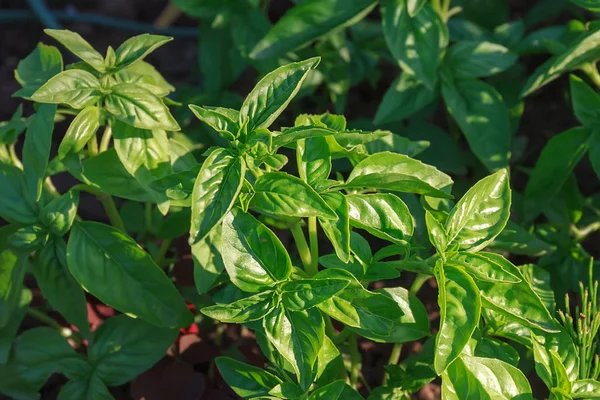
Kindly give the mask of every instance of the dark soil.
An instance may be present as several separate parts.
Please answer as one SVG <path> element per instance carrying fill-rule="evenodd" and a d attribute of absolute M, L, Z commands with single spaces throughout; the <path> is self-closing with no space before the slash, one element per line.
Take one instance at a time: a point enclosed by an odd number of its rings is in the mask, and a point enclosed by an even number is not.
<path fill-rule="evenodd" d="M 176 344 L 163 360 L 129 384 L 111 390 L 116 399 L 197 399 L 214 400 L 235 398 L 233 392 L 225 386 L 211 361 L 219 354 L 241 352 L 252 364 L 263 365 L 265 361 L 251 332 L 238 326 L 226 326 L 224 332 L 217 332 L 214 326 L 194 326 L 182 331 Z M 568 81 L 563 78 L 527 99 L 524 115 L 517 135 L 526 137 L 528 142 L 524 165 L 532 167 L 545 143 L 554 135 L 577 125 L 568 103 Z M 56 44 L 42 32 L 43 27 L 36 19 L 23 22 L 0 22 L 0 122 L 9 119 L 21 101 L 10 96 L 20 87 L 12 75 L 19 61 L 30 53 L 39 41 Z M 48 6 L 54 10 L 68 10 L 74 8 L 78 11 L 152 24 L 166 5 L 166 0 L 47 0 Z M 197 55 L 195 39 L 178 39 L 150 55 L 149 60 L 175 86 L 181 83 L 197 85 Z M 372 118 L 383 94 L 398 72 L 396 67 L 381 63 L 382 77 L 376 89 L 364 83 L 351 90 L 346 116 Z M 98 49 L 104 49 L 109 45 L 115 47 L 133 34 L 128 31 L 75 22 L 64 24 L 66 28 L 77 31 Z M 364 366 L 363 372 L 370 386 L 379 386 L 392 345 L 381 345 L 366 341 L 361 343 Z M 193 287 L 192 266 L 185 237 L 175 243 L 177 251 L 182 257 L 175 270 L 179 283 Z M 421 289 L 419 296 L 428 309 L 433 327 L 438 325 L 437 290 L 434 280 L 430 280 Z M 586 160 L 577 168 L 576 173 L 584 195 L 598 191 L 598 181 Z M 89 296 L 89 322 L 96 328 L 105 319 L 116 313 Z M 104 220 L 104 212 L 93 197 L 82 197 L 80 212 L 84 219 Z M 42 391 L 42 399 L 54 399 L 65 381 L 63 377 L 53 375 Z M 254 73 L 244 75 L 235 85 L 240 94 L 245 94 L 257 79 Z M 433 383 L 422 390 L 416 397 L 420 399 L 436 399 L 440 397 L 439 384 Z M 25 9 L 26 3 L 22 0 L 0 0 L 0 18 L 4 10 Z M 532 2 L 517 0 L 510 2 L 515 18 L 522 16 Z M 274 2 L 269 16 L 276 20 L 292 2 Z M 54 182 L 62 193 L 75 182 L 69 176 L 61 175 Z M 410 273 L 406 273 L 392 284 L 410 288 L 414 275 Z M 66 128 L 66 124 L 58 124 L 54 137 L 55 152 Z M 515 189 L 523 190 L 527 175 L 515 171 Z M 531 57 L 527 59 L 527 73 L 531 73 L 544 58 Z M 404 346 L 402 358 L 420 349 L 420 342 Z M 183 16 L 176 21 L 177 26 L 195 27 L 196 21 Z M 26 318 L 22 329 L 27 329 L 37 325 L 35 321 Z M 34 291 L 36 301 L 40 302 L 40 295 L 33 282 L 29 282 Z M 445 127 L 446 118 L 436 118 L 435 123 Z M 435 115 L 444 115 L 442 110 Z"/>

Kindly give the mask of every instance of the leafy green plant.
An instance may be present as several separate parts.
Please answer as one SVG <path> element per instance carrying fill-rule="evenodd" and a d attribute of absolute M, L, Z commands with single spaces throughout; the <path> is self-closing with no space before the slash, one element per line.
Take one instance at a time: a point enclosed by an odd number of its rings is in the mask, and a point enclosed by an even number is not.
<path fill-rule="evenodd" d="M 144 58 L 172 38 L 146 34 L 134 37 L 102 55 L 79 35 L 62 29 L 45 31 L 82 61 L 64 67 L 59 49 L 41 44 L 19 64 L 14 76 L 22 87 L 14 96 L 33 102 L 35 112 L 24 119 L 21 106 L 9 122 L 0 125 L 0 216 L 7 224 L 0 229 L 0 392 L 15 398 L 34 398 L 51 374 L 59 372 L 68 379 L 58 398 L 112 398 L 109 387 L 123 385 L 156 363 L 177 338 L 179 330 L 198 323 L 212 330 L 232 323 L 253 334 L 266 362 L 254 366 L 233 350 L 215 358 L 216 370 L 231 389 L 242 398 L 319 399 L 406 399 L 434 380 L 441 383 L 443 399 L 534 399 L 528 362 L 555 399 L 599 397 L 597 350 L 597 283 L 582 291 L 582 316 L 574 328 L 568 300 L 557 309 L 554 292 L 561 283 L 554 269 L 566 260 L 590 261 L 582 243 L 597 226 L 577 226 L 584 215 L 572 171 L 587 151 L 597 172 L 598 93 L 579 78 L 571 76 L 573 110 L 581 125 L 551 139 L 531 173 L 523 196 L 511 189 L 509 165 L 525 97 L 566 71 L 581 69 L 593 82 L 597 53 L 595 25 L 584 26 L 571 44 L 545 42 L 554 55 L 531 76 L 519 94 L 499 88 L 517 67 L 518 56 L 530 52 L 523 22 L 477 21 L 483 28 L 460 31 L 468 24 L 449 2 L 390 0 L 380 2 L 382 35 L 388 47 L 377 54 L 400 66 L 402 72 L 384 96 L 373 122 L 362 130 L 339 114 L 292 114 L 298 95 L 310 93 L 324 77 L 337 110 L 343 110 L 344 100 L 352 73 L 335 79 L 341 61 L 346 71 L 357 66 L 339 56 L 357 44 L 346 39 L 347 29 L 357 41 L 373 21 L 362 21 L 377 5 L 372 1 L 303 1 L 292 8 L 270 29 L 258 2 L 174 2 L 185 11 L 202 18 L 200 31 L 221 33 L 200 43 L 200 63 L 209 100 L 186 108 L 169 97 L 176 89 Z M 474 155 L 490 174 L 474 182 L 456 182 L 444 171 L 464 168 L 431 156 L 438 168 L 425 160 L 428 147 L 457 141 L 461 131 Z M 370 389 L 363 374 L 360 343 L 390 344 L 390 356 L 379 386 Z M 246 62 L 268 71 L 237 107 L 208 105 L 224 99 L 225 90 L 240 74 Z M 184 255 L 172 241 L 187 238 L 186 253 L 192 256 L 195 288 L 184 287 L 171 267 Z M 87 319 L 86 298 L 88 294 L 120 313 L 93 330 Z M 198 146 L 180 130 L 189 126 L 181 117 L 188 109 L 215 139 L 210 146 Z M 454 140 L 418 119 L 442 99 Z M 417 295 L 424 281 L 436 282 L 439 328 L 431 327 L 428 311 Z M 79 198 L 92 194 L 107 211 L 104 223 L 80 218 Z M 55 157 L 51 158 L 51 145 L 57 121 L 70 120 Z M 79 182 L 61 194 L 51 178 L 66 171 Z M 41 307 L 31 307 L 32 294 L 25 282 L 31 273 L 45 300 Z M 432 142 L 380 128 L 394 126 L 432 133 Z M 401 360 L 402 345 L 419 340 L 424 350 Z M 514 265 L 509 255 L 543 256 L 537 264 Z M 26 314 L 49 326 L 20 330 Z M 400 275 L 417 275 L 411 290 L 397 284 Z M 56 311 L 68 324 L 62 324 L 47 314 Z M 21 158 L 15 145 L 24 132 Z M 215 51 L 232 43 L 237 51 Z M 534 225 L 541 213 L 549 222 Z M 475 7 L 464 2 L 465 16 Z M 215 53 L 222 63 L 206 58 Z"/>

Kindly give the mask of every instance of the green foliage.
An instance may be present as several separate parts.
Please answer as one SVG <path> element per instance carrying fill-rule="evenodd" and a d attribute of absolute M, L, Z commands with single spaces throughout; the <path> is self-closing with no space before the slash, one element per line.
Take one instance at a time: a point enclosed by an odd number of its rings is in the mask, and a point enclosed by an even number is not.
<path fill-rule="evenodd" d="M 522 20 L 510 21 L 506 1 L 459 2 L 415 0 L 297 1 L 271 26 L 262 1 L 176 1 L 172 2 L 189 15 L 200 18 L 199 73 L 203 81 L 192 97 L 178 91 L 144 58 L 173 38 L 147 34 L 132 37 L 103 55 L 76 33 L 64 30 L 45 31 L 81 61 L 64 67 L 59 49 L 41 44 L 16 67 L 15 78 L 22 87 L 14 96 L 34 103 L 34 112 L 25 119 L 21 106 L 9 121 L 0 124 L 0 219 L 0 340 L 0 393 L 16 398 L 34 398 L 53 372 L 68 378 L 58 398 L 113 398 L 108 387 L 124 385 L 160 361 L 182 330 L 195 323 L 222 333 L 221 323 L 238 324 L 252 331 L 267 362 L 262 366 L 248 364 L 234 347 L 214 361 L 224 382 L 243 398 L 321 399 L 405 399 L 439 377 L 443 399 L 534 399 L 528 377 L 535 372 L 547 387 L 552 399 L 599 398 L 597 338 L 600 322 L 588 236 L 600 228 L 598 196 L 578 186 L 579 163 L 588 163 L 600 177 L 600 95 L 589 83 L 600 86 L 598 23 L 575 21 L 567 25 L 533 29 L 540 20 L 533 11 Z M 554 136 L 533 156 L 518 127 L 530 95 L 569 71 L 585 76 L 570 75 L 570 103 L 579 125 Z M 371 122 L 342 116 L 351 87 L 364 83 L 379 85 L 379 66 L 387 61 L 395 72 Z M 394 345 L 382 386 L 370 388 L 362 371 L 361 342 Z M 92 331 L 87 318 L 86 292 L 119 313 Z M 436 284 L 440 328 L 432 331 L 429 310 L 416 294 L 427 278 Z M 82 220 L 81 191 L 95 196 L 107 212 L 102 223 Z M 262 77 L 243 99 L 227 90 L 250 67 Z M 588 289 L 581 288 L 582 306 L 572 313 L 567 292 L 589 275 Z M 62 193 L 53 186 L 52 177 L 65 171 L 80 182 Z M 550 55 L 528 78 L 522 59 L 532 53 Z M 176 271 L 187 257 L 195 287 L 184 287 Z M 401 344 L 423 340 L 423 351 L 401 360 Z M 70 119 L 54 159 L 55 122 Z M 408 271 L 419 274 L 409 291 L 394 280 Z M 20 330 L 26 314 L 50 326 Z M 301 114 L 308 102 L 310 110 L 332 106 L 339 113 Z M 28 288 L 34 279 L 43 297 L 40 308 Z M 72 328 L 67 328 L 41 310 L 55 310 Z M 594 2 L 573 0 L 572 4 L 596 12 Z M 513 255 L 527 255 L 529 264 L 517 267 Z M 22 158 L 14 149 L 22 139 Z M 434 124 L 441 117 L 446 131 Z"/>

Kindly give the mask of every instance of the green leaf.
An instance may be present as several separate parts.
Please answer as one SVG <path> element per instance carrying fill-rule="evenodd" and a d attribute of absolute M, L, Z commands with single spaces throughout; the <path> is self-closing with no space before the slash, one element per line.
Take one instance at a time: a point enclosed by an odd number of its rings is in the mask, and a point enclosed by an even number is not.
<path fill-rule="evenodd" d="M 336 400 L 340 399 L 343 391 L 345 387 L 345 380 L 338 380 L 321 387 L 312 392 L 308 398 L 308 400 Z"/>
<path fill-rule="evenodd" d="M 585 126 L 592 127 L 596 125 L 600 125 L 600 99 L 600 95 L 581 79 L 575 75 L 570 75 L 570 87 L 574 113 L 578 120 Z"/>
<path fill-rule="evenodd" d="M 321 58 L 316 57 L 303 61 L 289 64 L 282 66 L 271 72 L 261 79 L 245 99 L 240 110 L 240 123 L 248 119 L 247 130 L 251 131 L 257 128 L 268 128 L 284 110 L 292 99 L 298 92 L 309 71 L 316 68 Z"/>
<path fill-rule="evenodd" d="M 75 109 L 81 109 L 93 105 L 99 101 L 101 97 L 101 83 L 96 77 L 87 71 L 77 69 L 73 69 L 59 73 L 51 78 L 31 95 L 31 99 L 36 102 L 42 103 L 59 104 L 66 104 Z"/>
<path fill-rule="evenodd" d="M 349 208 L 349 214 L 351 225 L 357 228 L 363 229 L 375 236 L 396 243 L 403 243 L 410 242 L 414 229 L 412 217 L 408 208 L 402 200 L 393 194 L 358 194 L 346 196 Z"/>
<path fill-rule="evenodd" d="M 251 59 L 266 59 L 276 57 L 306 46 L 320 37 L 340 30 L 346 26 L 353 25 L 365 17 L 375 7 L 375 2 L 371 0 L 307 0 L 298 4 L 285 13 L 258 44 L 254 48 L 250 54 Z"/>
<path fill-rule="evenodd" d="M 414 75 L 405 71 L 397 78 L 393 82 L 386 92 L 381 102 L 378 107 L 374 120 L 374 124 L 383 124 L 402 120 L 413 115 L 435 101 L 439 96 L 438 91 L 432 90 Z"/>
<path fill-rule="evenodd" d="M 391 298 L 383 294 L 371 292 L 365 289 L 350 273 L 340 269 L 326 269 L 316 274 L 312 279 L 330 279 L 334 278 L 351 280 L 351 284 L 341 292 L 318 305 L 318 309 L 364 336 L 369 334 L 385 336 L 389 334 L 394 324 L 394 320 L 401 317 L 402 313 L 397 303 Z"/>
<path fill-rule="evenodd" d="M 109 76 L 109 85 L 112 86 L 121 83 L 129 83 L 138 85 L 150 91 L 160 97 L 166 96 L 171 92 L 175 91 L 175 87 L 168 83 L 165 79 L 153 66 L 146 62 L 142 61 L 138 61 L 133 64 Z"/>
<path fill-rule="evenodd" d="M 600 4 L 598 4 L 597 0 L 569 0 L 573 3 L 578 6 L 594 12 L 599 12 L 600 10 Z"/>
<path fill-rule="evenodd" d="M 151 189 L 165 195 L 170 199 L 177 200 L 179 205 L 190 207 L 194 184 L 198 174 L 201 168 L 201 164 L 197 164 L 189 170 L 170 174 L 160 178 L 151 181 L 148 186 Z"/>
<path fill-rule="evenodd" d="M 236 120 L 230 119 L 226 114 L 222 113 L 217 109 L 207 109 L 194 105 L 189 105 L 190 109 L 197 118 L 211 127 L 211 128 L 220 133 L 228 140 L 234 140 L 238 133 L 239 128 Z"/>
<path fill-rule="evenodd" d="M 164 194 L 155 192 L 151 189 L 151 183 L 155 180 L 166 176 L 171 173 L 171 168 L 168 138 L 166 132 L 159 130 L 146 130 L 138 129 L 119 121 L 115 121 L 112 127 L 114 142 L 114 146 L 118 156 L 126 170 L 135 177 L 142 187 L 146 188 L 152 195 L 155 198 L 161 212 L 166 213 L 162 207 L 168 208 L 168 200 Z"/>
<path fill-rule="evenodd" d="M 45 179 L 50 154 L 54 124 L 54 119 L 57 107 L 54 105 L 48 105 L 44 104 L 39 106 L 37 112 L 30 118 L 25 136 L 25 142 L 23 146 L 23 161 L 25 176 L 27 183 L 28 190 L 32 199 L 39 201 L 42 194 L 42 186 Z"/>
<path fill-rule="evenodd" d="M 497 400 L 506 399 L 533 400 L 531 388 L 525 375 L 517 368 L 500 360 L 463 355 L 449 366 L 447 371 L 442 375 L 442 395 L 444 399 L 452 400 L 467 399 L 493 399 Z"/>
<path fill-rule="evenodd" d="M 105 72 L 106 68 L 102 55 L 98 52 L 86 41 L 77 33 L 66 30 L 45 29 L 44 32 L 59 42 L 75 55 L 101 73 Z"/>
<path fill-rule="evenodd" d="M 149 54 L 161 46 L 174 39 L 173 38 L 164 36 L 147 34 L 143 34 L 129 38 L 118 47 L 115 54 L 116 56 L 115 68 L 123 69 L 133 64 L 144 59 Z"/>
<path fill-rule="evenodd" d="M 403 70 L 413 75 L 431 90 L 435 89 L 437 78 L 437 70 L 441 60 L 442 54 L 448 43 L 448 32 L 445 24 L 436 11 L 428 4 L 423 5 L 415 15 L 411 17 L 405 0 L 388 0 L 381 6 L 383 30 L 387 44 L 393 56 L 400 64 Z"/>
<path fill-rule="evenodd" d="M 525 197 L 523 201 L 523 215 L 527 221 L 533 221 L 543 210 L 542 205 L 547 204 L 558 193 L 572 171 L 588 149 L 588 140 L 590 136 L 590 129 L 579 127 L 569 130 L 553 137 L 545 146 L 531 174 L 525 190 Z"/>
<path fill-rule="evenodd" d="M 63 236 L 69 231 L 76 217 L 79 200 L 79 192 L 71 190 L 59 197 L 54 199 L 41 210 L 40 216 L 40 220 L 54 235 Z"/>
<path fill-rule="evenodd" d="M 244 291 L 249 292 L 259 292 L 271 287 L 277 282 L 287 279 L 293 270 L 290 258 L 284 246 L 273 232 L 257 220 L 253 216 L 234 207 L 224 218 L 222 232 L 222 252 L 224 264 L 232 283 Z"/>
<path fill-rule="evenodd" d="M 173 117 L 166 106 L 161 99 L 146 89 L 134 84 L 122 83 L 111 87 L 111 93 L 105 97 L 105 109 L 112 114 L 118 119 L 137 128 L 146 129 L 160 129 L 170 131 L 178 131 L 180 128 L 177 122 Z"/>
<path fill-rule="evenodd" d="M 246 169 L 246 164 L 241 156 L 234 156 L 228 151 L 221 148 L 212 152 L 204 162 L 195 181 L 192 196 L 192 218 L 190 230 L 190 243 L 196 243 L 206 237 L 213 228 L 221 222 L 226 214 L 233 206 L 242 188 Z"/>
<path fill-rule="evenodd" d="M 510 214 L 511 198 L 511 191 L 509 185 L 508 171 L 503 169 L 481 180 L 468 190 L 451 211 L 445 226 L 448 240 L 448 248 L 475 252 L 485 247 L 500 233 L 507 223 Z"/>
<path fill-rule="evenodd" d="M 86 159 L 81 164 L 76 156 L 76 166 L 69 165 L 69 172 L 81 181 L 114 196 L 142 202 L 153 202 L 154 200 L 148 192 L 124 167 L 114 149 L 109 149 L 96 156 Z"/>
<path fill-rule="evenodd" d="M 312 137 L 297 141 L 296 154 L 299 175 L 302 180 L 314 188 L 317 182 L 328 179 L 331 172 L 331 154 L 326 139 L 319 137 Z"/>
<path fill-rule="evenodd" d="M 2 196 L 0 196 L 0 217 L 9 222 L 27 224 L 33 224 L 37 221 L 38 215 L 37 205 L 30 201 L 31 196 L 28 195 L 27 184 L 25 176 L 22 170 L 12 165 L 0 163 L 0 186 L 2 189 Z"/>
<path fill-rule="evenodd" d="M 315 364 L 324 340 L 324 324 L 322 316 L 318 309 L 314 308 L 304 311 L 291 311 L 279 306 L 263 320 L 263 328 L 268 340 L 291 365 L 298 378 L 301 387 L 305 390 L 309 388 L 315 377 Z"/>
<path fill-rule="evenodd" d="M 382 152 L 367 157 L 355 166 L 343 187 L 355 188 L 360 187 L 367 187 L 395 191 L 422 194 L 434 197 L 451 198 L 448 193 L 453 182 L 449 176 L 428 165 L 422 163 L 405 155 L 388 152 Z"/>
<path fill-rule="evenodd" d="M 64 158 L 70 153 L 78 153 L 84 148 L 86 144 L 96 133 L 100 126 L 100 119 L 101 113 L 100 108 L 94 106 L 90 106 L 85 108 L 80 112 L 76 116 L 71 123 L 58 149 L 58 154 L 60 159 Z"/>
<path fill-rule="evenodd" d="M 77 354 L 65 338 L 61 336 L 59 332 L 49 327 L 38 327 L 28 330 L 21 334 L 14 343 L 8 363 L 0 365 L 0 375 L 2 379 L 0 383 L 0 392 L 12 398 L 23 399 L 36 399 L 40 397 L 38 392 L 49 377 L 55 372 L 67 373 L 75 368 L 81 368 L 85 363 L 81 356 Z"/>
<path fill-rule="evenodd" d="M 211 306 L 202 308 L 201 312 L 205 315 L 213 319 L 226 323 L 242 323 L 259 320 L 263 318 L 275 308 L 274 293 L 271 291 L 265 291 L 255 295 L 238 300 L 228 304 L 218 304 Z"/>
<path fill-rule="evenodd" d="M 62 71 L 63 67 L 63 61 L 59 50 L 55 47 L 38 43 L 34 51 L 25 58 L 19 62 L 17 68 L 14 72 L 15 78 L 18 82 L 23 87 L 13 95 L 28 98 L 34 93 L 51 78 Z"/>
<path fill-rule="evenodd" d="M 553 382 L 553 388 L 558 388 L 562 389 L 567 393 L 571 393 L 572 386 L 569 377 L 560 357 L 556 351 L 550 349 L 549 353 L 551 358 L 550 362 L 552 374 Z"/>
<path fill-rule="evenodd" d="M 556 386 L 558 376 L 554 369 L 559 367 L 562 381 L 567 376 L 566 380 L 568 384 L 578 378 L 579 374 L 579 365 L 580 361 L 578 352 L 569 333 L 563 328 L 559 326 L 561 332 L 550 334 L 543 332 L 539 335 L 531 332 L 528 339 L 532 340 L 527 344 L 532 348 L 535 365 L 535 370 L 538 375 L 550 389 Z M 551 353 L 558 355 L 558 359 L 552 361 L 553 357 Z M 561 366 L 553 366 L 554 361 Z"/>
<path fill-rule="evenodd" d="M 377 292 L 386 295 L 396 302 L 397 306 L 401 311 L 401 316 L 392 319 L 393 325 L 389 335 L 379 335 L 371 333 L 367 333 L 365 337 L 378 342 L 397 343 L 405 343 L 417 340 L 429 335 L 430 327 L 427 310 L 423 304 L 416 296 L 410 295 L 407 289 L 400 287 L 394 288 L 386 288 L 377 290 Z M 390 313 L 391 316 L 396 313 Z"/>
<path fill-rule="evenodd" d="M 337 279 L 316 280 L 301 279 L 283 283 L 280 288 L 282 295 L 281 299 L 284 307 L 289 310 L 294 311 L 302 311 L 313 307 L 332 297 L 348 286 L 349 280 Z"/>
<path fill-rule="evenodd" d="M 552 314 L 556 309 L 555 296 L 551 284 L 551 273 L 546 269 L 534 264 L 527 264 L 519 267 L 520 270 L 524 277 L 538 296 L 546 308 Z"/>
<path fill-rule="evenodd" d="M 277 149 L 299 140 L 311 138 L 317 138 L 335 135 L 337 131 L 325 127 L 305 126 L 298 126 L 292 128 L 284 129 L 281 134 L 273 138 L 272 148 Z"/>
<path fill-rule="evenodd" d="M 429 211 L 425 210 L 425 219 L 428 235 L 429 240 L 436 250 L 437 254 L 443 257 L 445 250 L 447 247 L 447 237 L 446 232 L 443 226 Z"/>
<path fill-rule="evenodd" d="M 254 366 L 243 363 L 227 357 L 216 357 L 215 362 L 221 375 L 227 384 L 233 389 L 235 393 L 244 398 L 254 398 L 268 395 L 271 389 L 281 383 L 280 379 L 268 372 Z"/>
<path fill-rule="evenodd" d="M 554 80 L 564 73 L 580 67 L 584 64 L 589 62 L 593 62 L 600 58 L 600 30 L 592 30 L 583 33 L 571 44 L 566 51 L 561 54 L 551 58 L 539 67 L 536 70 L 529 78 L 525 84 L 521 92 L 521 97 L 524 97 L 532 93 L 541 87 Z"/>
<path fill-rule="evenodd" d="M 8 322 L 12 312 L 18 304 L 21 296 L 21 289 L 23 285 L 23 281 L 27 267 L 27 255 L 18 253 L 12 250 L 8 244 L 8 238 L 17 228 L 10 225 L 0 228 L 0 264 L 2 267 L 0 270 L 0 328 L 4 327 Z"/>
<path fill-rule="evenodd" d="M 349 209 L 346 197 L 341 193 L 335 192 L 321 194 L 322 198 L 337 215 L 337 220 L 319 218 L 319 223 L 325 234 L 332 244 L 335 250 L 337 256 L 342 262 L 347 263 L 350 259 L 350 228 Z"/>
<path fill-rule="evenodd" d="M 323 345 L 318 355 L 316 366 L 317 371 L 316 374 L 316 385 L 322 385 L 334 380 L 339 376 L 344 367 L 342 357 L 338 349 L 331 339 L 325 335 Z"/>
<path fill-rule="evenodd" d="M 571 395 L 574 399 L 600 399 L 600 384 L 597 380 L 589 379 L 583 379 L 574 382 L 572 390 Z"/>
<path fill-rule="evenodd" d="M 9 121 L 3 122 L 0 123 L 0 144 L 8 145 L 12 145 L 16 142 L 19 135 L 25 131 L 26 125 L 22 117 L 23 111 L 22 105 L 19 105 L 17 109 Z M 5 156 L 8 163 L 12 163 L 8 156 Z"/>
<path fill-rule="evenodd" d="M 191 252 L 194 264 L 194 280 L 198 293 L 204 293 L 208 291 L 217 280 L 225 268 L 221 252 L 222 240 L 222 234 L 221 225 L 217 225 L 206 237 L 191 246 Z"/>
<path fill-rule="evenodd" d="M 89 378 L 85 379 L 69 380 L 60 390 L 57 400 L 67 400 L 76 398 L 83 400 L 113 400 L 114 398 L 106 386 L 97 374 L 93 373 Z"/>
<path fill-rule="evenodd" d="M 503 270 L 521 279 L 520 283 L 512 283 L 492 282 L 481 280 L 475 274 L 474 277 L 480 290 L 481 295 L 484 306 L 502 314 L 513 320 L 530 327 L 543 330 L 547 332 L 556 332 L 556 326 L 552 317 L 538 296 L 531 287 L 529 283 L 523 276 L 517 267 L 499 255 L 491 253 L 480 252 L 479 255 L 501 266 Z"/>
<path fill-rule="evenodd" d="M 507 363 L 515 367 L 519 366 L 520 355 L 512 346 L 507 343 L 500 340 L 489 337 L 483 337 L 477 341 L 477 344 L 474 352 L 474 356 L 500 360 Z"/>
<path fill-rule="evenodd" d="M 487 246 L 491 249 L 497 250 L 499 252 L 507 252 L 513 254 L 519 254 L 538 257 L 553 251 L 553 246 L 541 239 L 534 233 L 527 230 L 511 220 L 509 220 L 503 231 Z"/>
<path fill-rule="evenodd" d="M 469 274 L 477 279 L 488 282 L 516 283 L 520 283 L 522 279 L 506 270 L 502 267 L 509 261 L 505 260 L 499 254 L 495 259 L 501 262 L 495 262 L 495 260 L 484 257 L 482 254 L 474 253 L 461 252 L 448 258 L 445 262 L 449 265 L 462 268 Z"/>
<path fill-rule="evenodd" d="M 42 226 L 36 224 L 34 225 L 26 226 L 17 230 L 16 232 L 9 237 L 8 244 L 9 246 L 17 251 L 28 253 L 37 250 L 45 244 L 48 239 L 48 231 Z"/>
<path fill-rule="evenodd" d="M 221 24 L 217 26 L 212 20 L 201 21 L 198 32 L 198 63 L 201 75 L 202 86 L 204 91 L 210 93 L 219 93 L 229 87 L 236 81 L 247 66 L 242 56 L 234 44 L 233 34 L 239 27 L 233 18 L 228 16 L 230 19 L 227 24 Z M 235 30 L 231 28 L 235 26 Z M 239 11 L 246 14 L 241 10 Z"/>
<path fill-rule="evenodd" d="M 94 367 L 94 373 L 98 375 L 104 383 L 110 386 L 119 386 L 129 381 L 151 367 L 164 356 L 168 348 L 174 341 L 178 333 L 178 329 L 160 328 L 141 320 L 128 317 L 129 316 L 121 315 L 107 319 L 94 333 L 94 343 L 89 347 L 88 354 L 89 361 Z"/>
<path fill-rule="evenodd" d="M 255 193 L 250 204 L 252 208 L 268 214 L 289 217 L 318 217 L 335 220 L 337 216 L 336 214 L 316 191 L 307 184 L 298 178 L 283 172 L 273 172 L 264 174 L 257 179 L 254 185 Z"/>
<path fill-rule="evenodd" d="M 9 358 L 10 351 L 16 335 L 21 325 L 22 320 L 25 316 L 32 299 L 32 292 L 28 289 L 22 289 L 18 303 L 15 303 L 15 307 L 13 308 L 7 323 L 0 329 L 0 364 L 6 364 Z"/>
<path fill-rule="evenodd" d="M 74 225 L 69 240 L 67 250 L 67 261 L 70 272 L 83 288 L 106 304 L 120 311 L 147 321 L 161 327 L 187 327 L 191 322 L 191 314 L 174 285 L 146 252 L 141 249 L 135 241 L 113 227 L 94 222 L 82 222 Z"/>
<path fill-rule="evenodd" d="M 73 277 L 69 271 L 67 263 L 67 248 L 63 239 L 59 238 L 53 238 L 43 247 L 37 251 L 33 259 L 33 273 L 37 283 L 44 297 L 49 303 L 53 309 L 57 311 L 69 322 L 78 327 L 85 337 L 89 337 L 90 333 L 88 321 L 88 314 L 85 295 L 83 290 Z"/>
<path fill-rule="evenodd" d="M 465 136 L 472 151 L 485 166 L 492 172 L 508 166 L 511 154 L 510 142 L 511 138 L 511 133 L 509 111 L 500 94 L 491 85 L 476 79 L 457 80 L 453 82 L 444 79 L 442 83 L 442 92 L 448 111 L 458 125 Z"/>
<path fill-rule="evenodd" d="M 438 264 L 434 270 L 439 288 L 438 302 L 440 309 L 440 328 L 436 338 L 436 350 L 434 362 L 435 371 L 440 376 L 459 356 L 469 341 L 479 323 L 481 311 L 481 301 L 478 288 L 472 278 L 460 269 L 449 266 Z"/>
<path fill-rule="evenodd" d="M 497 74 L 506 70 L 516 63 L 518 57 L 512 53 L 505 47 L 495 43 L 483 41 L 460 41 L 450 47 L 444 59 L 445 66 L 450 69 L 454 78 L 459 79 L 465 79 L 487 77 Z"/>

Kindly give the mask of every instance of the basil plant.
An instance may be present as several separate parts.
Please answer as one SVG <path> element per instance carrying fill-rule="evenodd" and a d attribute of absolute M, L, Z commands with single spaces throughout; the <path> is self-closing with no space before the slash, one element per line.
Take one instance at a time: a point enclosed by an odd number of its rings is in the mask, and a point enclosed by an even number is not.
<path fill-rule="evenodd" d="M 68 379 L 58 398 L 112 399 L 109 387 L 125 384 L 160 360 L 182 330 L 197 322 L 239 324 L 254 334 L 267 363 L 259 367 L 225 355 L 214 360 L 219 373 L 237 395 L 251 399 L 361 399 L 366 394 L 359 344 L 367 341 L 394 345 L 382 384 L 370 392 L 369 399 L 404 399 L 440 376 L 443 399 L 533 399 L 531 387 L 518 362 L 521 354 L 533 351 L 536 372 L 549 386 L 555 398 L 585 398 L 598 396 L 599 383 L 581 377 L 577 350 L 570 336 L 554 317 L 532 282 L 530 268 L 514 266 L 505 256 L 485 250 L 506 226 L 512 205 L 508 169 L 500 169 L 476 183 L 458 199 L 449 175 L 413 158 L 424 146 L 386 131 L 366 132 L 347 128 L 344 116 L 325 113 L 297 115 L 292 126 L 278 126 L 277 121 L 321 59 L 313 58 L 285 65 L 265 75 L 246 97 L 240 109 L 190 105 L 193 114 L 222 137 L 224 146 L 206 148 L 200 160 L 168 108 L 179 105 L 167 97 L 174 89 L 144 58 L 171 38 L 147 34 L 133 37 L 103 56 L 76 33 L 48 29 L 48 34 L 81 60 L 64 68 L 61 53 L 54 47 L 41 44 L 18 66 L 15 76 L 23 88 L 14 95 L 32 101 L 36 112 L 24 120 L 19 112 L 1 131 L 0 161 L 0 216 L 7 224 L 0 229 L 0 392 L 13 398 L 34 398 L 51 374 L 59 372 Z M 433 276 L 438 287 L 439 329 L 432 329 L 426 308 L 413 291 L 396 285 L 396 278 L 405 273 L 416 273 L 420 281 Z M 182 255 L 171 240 L 188 235 L 187 253 L 192 255 L 196 294 L 185 289 L 171 267 Z M 108 224 L 84 219 L 78 209 L 81 192 L 94 195 L 106 210 Z M 86 301 L 91 296 L 122 314 L 109 318 L 97 329 L 88 323 Z M 54 126 L 65 119 L 69 124 L 55 157 L 50 159 Z M 65 171 L 79 182 L 63 193 L 55 188 L 52 177 Z M 398 364 L 402 343 L 423 341 L 423 350 Z M 44 298 L 42 307 L 31 307 L 30 273 Z M 26 313 L 49 326 L 18 330 Z M 144 218 L 140 229 L 129 218 L 137 203 Z M 22 159 L 14 151 L 15 141 L 25 131 Z M 70 328 L 48 316 L 43 310 L 55 310 Z M 429 240 L 417 240 L 419 229 Z"/>

